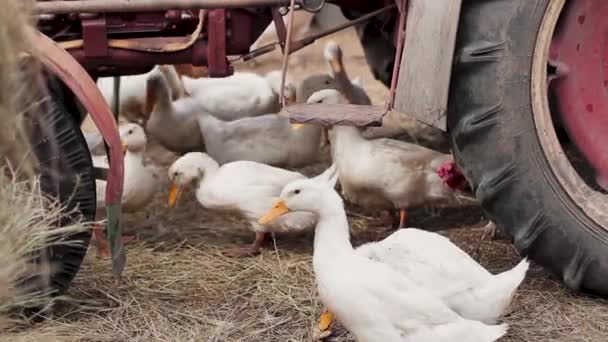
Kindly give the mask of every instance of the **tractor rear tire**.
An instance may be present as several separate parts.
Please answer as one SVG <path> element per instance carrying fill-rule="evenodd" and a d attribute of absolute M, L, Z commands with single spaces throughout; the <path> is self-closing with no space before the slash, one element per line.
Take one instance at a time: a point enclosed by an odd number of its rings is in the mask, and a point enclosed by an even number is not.
<path fill-rule="evenodd" d="M 516 248 L 523 254 L 552 271 L 571 289 L 608 296 L 608 227 L 600 224 L 581 208 L 586 204 L 575 201 L 557 177 L 537 131 L 535 117 L 535 98 L 533 94 L 535 55 L 539 42 L 540 33 L 553 0 L 463 0 L 449 100 L 448 123 L 454 154 L 488 216 L 496 222 L 500 229 L 513 238 Z"/>
<path fill-rule="evenodd" d="M 42 191 L 49 196 L 58 200 L 70 215 L 63 219 L 60 225 L 66 225 L 80 219 L 91 221 L 95 220 L 96 204 L 96 191 L 92 160 L 85 140 L 79 126 L 83 116 L 79 112 L 73 94 L 56 78 L 51 76 L 48 80 L 49 99 L 46 110 L 35 116 L 30 116 L 26 124 L 31 127 L 30 142 L 38 162 Z M 54 273 L 50 275 L 50 290 L 57 295 L 64 293 L 79 270 L 90 241 L 91 233 L 89 230 L 66 237 L 67 241 L 82 241 L 80 246 L 70 246 L 62 245 L 50 247 L 47 253 L 47 258 L 53 266 Z"/>

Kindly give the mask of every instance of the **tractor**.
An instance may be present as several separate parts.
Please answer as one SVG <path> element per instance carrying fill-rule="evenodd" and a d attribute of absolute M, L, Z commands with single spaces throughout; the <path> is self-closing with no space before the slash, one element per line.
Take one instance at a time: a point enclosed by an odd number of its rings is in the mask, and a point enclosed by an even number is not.
<path fill-rule="evenodd" d="M 94 220 L 96 201 L 95 178 L 107 178 L 108 237 L 111 246 L 113 270 L 118 276 L 126 263 L 121 241 L 120 202 L 123 168 L 116 120 L 93 81 L 99 77 L 145 73 L 158 64 L 189 64 L 206 67 L 210 77 L 224 77 L 233 73 L 232 60 L 253 58 L 279 47 L 286 56 L 325 35 L 353 24 L 373 75 L 391 89 L 389 108 L 367 106 L 338 115 L 323 113 L 323 121 L 304 105 L 287 106 L 293 121 L 325 124 L 380 125 L 388 111 L 427 126 L 444 134 L 456 159 L 488 217 L 512 239 L 517 250 L 560 277 L 570 289 L 608 296 L 608 20 L 608 2 L 601 0 L 247 0 L 52 0 L 36 2 L 37 30 L 31 30 L 32 52 L 44 66 L 53 109 L 46 114 L 53 136 L 36 136 L 36 153 L 41 161 L 58 161 L 41 168 L 46 191 L 89 220 Z M 327 3 L 338 6 L 349 22 L 310 37 L 291 41 L 290 26 L 283 23 L 284 9 L 318 11 Z M 55 247 L 51 258 L 61 266 L 51 281 L 56 293 L 64 292 L 78 271 L 87 247 Z M 79 125 L 88 112 L 105 139 L 110 162 L 109 170 L 95 170 Z M 275 24 L 278 43 L 253 49 L 249 48 L 270 24 Z M 46 147 L 50 140 L 56 141 L 60 149 L 52 150 Z M 89 232 L 73 237 L 89 243 Z"/>

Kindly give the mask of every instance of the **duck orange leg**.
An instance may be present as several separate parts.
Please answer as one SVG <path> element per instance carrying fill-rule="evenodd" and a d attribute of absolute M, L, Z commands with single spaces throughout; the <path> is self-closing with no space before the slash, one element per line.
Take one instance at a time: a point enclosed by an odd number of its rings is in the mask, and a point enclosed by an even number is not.
<path fill-rule="evenodd" d="M 334 319 L 334 314 L 329 311 L 326 308 L 325 310 L 321 315 L 318 322 L 318 328 L 320 332 L 323 332 L 329 330 Z"/>
<path fill-rule="evenodd" d="M 234 257 L 249 257 L 254 256 L 260 253 L 260 250 L 263 245 L 266 238 L 269 233 L 261 232 L 255 232 L 255 238 L 252 244 L 248 246 L 238 247 L 227 249 L 222 252 L 225 256 Z"/>
<path fill-rule="evenodd" d="M 98 225 L 93 228 L 92 237 L 92 242 L 96 245 L 97 249 L 97 254 L 99 258 L 106 259 L 110 258 L 111 254 L 110 253 L 110 248 L 106 238 L 103 233 L 104 228 L 102 225 Z M 135 240 L 135 236 L 131 235 L 127 235 L 122 237 L 123 244 L 126 244 L 134 240 Z"/>
<path fill-rule="evenodd" d="M 406 228 L 407 216 L 408 216 L 407 213 L 406 209 L 402 208 L 401 208 L 399 212 L 400 213 L 399 228 Z"/>
<path fill-rule="evenodd" d="M 106 259 L 110 257 L 109 246 L 104 236 L 103 231 L 104 227 L 100 225 L 96 225 L 93 229 L 92 234 L 92 238 L 91 242 L 96 246 L 97 250 L 97 257 Z"/>

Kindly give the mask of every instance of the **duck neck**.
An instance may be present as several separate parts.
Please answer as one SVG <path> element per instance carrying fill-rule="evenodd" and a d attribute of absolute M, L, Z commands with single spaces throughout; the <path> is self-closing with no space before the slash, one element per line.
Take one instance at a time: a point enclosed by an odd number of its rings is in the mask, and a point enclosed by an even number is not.
<path fill-rule="evenodd" d="M 354 87 L 348 75 L 344 69 L 339 72 L 335 73 L 334 78 L 338 89 L 346 99 L 347 99 L 348 103 L 354 104 L 356 101 L 354 97 Z"/>
<path fill-rule="evenodd" d="M 314 253 L 313 262 L 318 266 L 328 261 L 333 260 L 336 256 L 348 254 L 353 252 L 353 247 L 350 241 L 349 225 L 344 208 L 343 201 L 334 190 L 331 195 L 335 198 L 326 204 L 324 203 L 318 215 L 318 219 L 315 231 L 314 246 Z"/>
<path fill-rule="evenodd" d="M 357 127 L 347 126 L 334 126 L 332 130 L 334 131 L 333 135 L 335 140 L 331 142 L 332 156 L 335 157 L 341 155 L 345 149 L 349 148 L 358 143 L 365 140 L 360 131 Z"/>
<path fill-rule="evenodd" d="M 350 142 L 359 141 L 364 139 L 362 135 L 360 130 L 356 127 L 352 126 L 334 126 L 335 133 L 337 141 L 346 141 Z"/>
<path fill-rule="evenodd" d="M 167 131 L 168 128 L 172 127 L 176 124 L 179 124 L 175 118 L 175 110 L 171 99 L 171 95 L 168 88 L 163 83 L 163 85 L 154 90 L 156 95 L 156 103 L 155 107 L 151 113 L 150 116 L 149 122 L 156 124 L 161 131 Z"/>
<path fill-rule="evenodd" d="M 139 151 L 135 152 L 131 151 L 127 151 L 123 158 L 124 168 L 124 178 L 127 180 L 131 179 L 134 177 L 140 177 L 141 168 L 140 168 L 143 163 L 143 151 Z"/>
<path fill-rule="evenodd" d="M 198 186 L 202 186 L 206 180 L 210 180 L 217 172 L 219 169 L 219 163 L 209 157 L 202 163 L 201 164 L 198 168 L 200 175 L 200 177 L 198 181 Z"/>
<path fill-rule="evenodd" d="M 133 162 L 141 162 L 143 161 L 144 151 L 127 151 L 125 155 L 124 156 L 124 164 L 130 163 Z"/>
<path fill-rule="evenodd" d="M 198 121 L 201 128 L 202 129 L 204 129 L 210 126 L 216 125 L 219 123 L 223 122 L 222 120 L 204 111 L 201 111 L 198 116 Z"/>

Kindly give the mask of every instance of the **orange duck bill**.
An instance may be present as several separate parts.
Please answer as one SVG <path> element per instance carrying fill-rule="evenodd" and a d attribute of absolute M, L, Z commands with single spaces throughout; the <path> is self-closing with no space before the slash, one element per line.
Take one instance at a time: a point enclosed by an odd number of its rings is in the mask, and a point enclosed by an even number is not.
<path fill-rule="evenodd" d="M 286 205 L 284 201 L 280 200 L 275 203 L 275 204 L 266 214 L 261 217 L 258 221 L 260 224 L 267 224 L 271 222 L 277 218 L 289 212 L 289 208 Z"/>
<path fill-rule="evenodd" d="M 183 189 L 182 187 L 174 183 L 173 182 L 170 186 L 167 204 L 169 208 L 174 208 L 176 204 L 181 196 Z"/>

